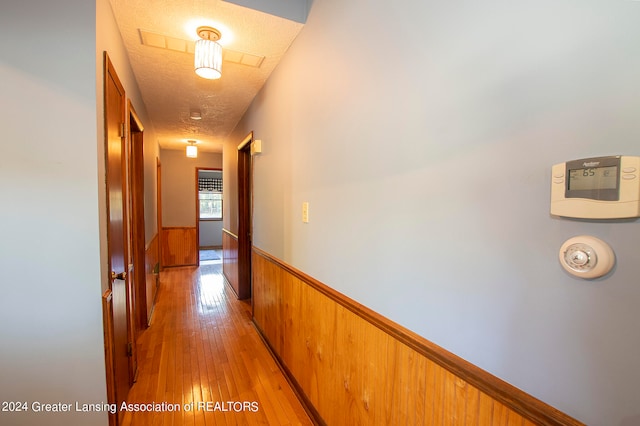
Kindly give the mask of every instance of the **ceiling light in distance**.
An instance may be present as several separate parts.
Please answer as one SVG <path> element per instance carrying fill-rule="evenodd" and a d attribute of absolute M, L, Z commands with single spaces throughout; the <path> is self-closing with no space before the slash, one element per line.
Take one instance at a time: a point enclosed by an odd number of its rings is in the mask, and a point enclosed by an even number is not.
<path fill-rule="evenodd" d="M 217 79 L 221 77 L 222 57 L 222 48 L 217 41 L 221 36 L 220 32 L 216 29 L 208 26 L 202 26 L 197 29 L 197 33 L 200 38 L 195 44 L 195 71 L 197 75 L 206 79 Z"/>
<path fill-rule="evenodd" d="M 200 120 L 202 119 L 201 112 L 198 110 L 192 110 L 190 113 L 190 118 L 194 120 Z"/>
<path fill-rule="evenodd" d="M 197 148 L 196 143 L 197 145 L 198 141 L 193 140 L 190 140 L 186 141 L 188 144 L 186 148 L 186 157 L 193 158 L 197 158 L 198 153 L 197 152 Z"/>

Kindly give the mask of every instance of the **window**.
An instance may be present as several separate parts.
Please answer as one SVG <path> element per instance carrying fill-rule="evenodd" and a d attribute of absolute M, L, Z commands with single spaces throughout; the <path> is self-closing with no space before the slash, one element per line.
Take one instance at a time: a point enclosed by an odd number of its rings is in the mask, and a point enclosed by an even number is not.
<path fill-rule="evenodd" d="M 222 219 L 222 193 L 218 192 L 203 191 L 199 191 L 199 215 L 200 219 L 209 219 L 218 220 Z"/>
<path fill-rule="evenodd" d="M 219 177 L 209 177 L 199 176 L 198 181 L 199 217 L 200 219 L 209 220 L 222 220 L 222 179 Z M 217 171 L 218 176 L 222 174 Z"/>

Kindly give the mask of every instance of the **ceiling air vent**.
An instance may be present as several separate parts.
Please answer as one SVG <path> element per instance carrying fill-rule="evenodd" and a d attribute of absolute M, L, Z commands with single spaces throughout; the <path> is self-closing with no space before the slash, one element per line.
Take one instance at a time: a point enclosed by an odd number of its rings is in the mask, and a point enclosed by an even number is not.
<path fill-rule="evenodd" d="M 154 47 L 184 53 L 195 54 L 195 42 L 171 37 L 140 29 L 139 30 L 142 44 L 146 46 Z M 223 60 L 229 62 L 256 68 L 260 67 L 265 57 L 263 56 L 223 48 Z"/>

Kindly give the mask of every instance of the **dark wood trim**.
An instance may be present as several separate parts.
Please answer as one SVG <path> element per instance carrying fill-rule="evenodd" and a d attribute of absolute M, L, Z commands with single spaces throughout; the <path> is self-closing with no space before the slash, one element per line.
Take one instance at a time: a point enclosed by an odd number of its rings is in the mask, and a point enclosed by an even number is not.
<path fill-rule="evenodd" d="M 237 147 L 238 151 L 240 151 L 246 149 L 253 141 L 253 132 L 250 132 Z"/>
<path fill-rule="evenodd" d="M 156 157 L 156 194 L 157 232 L 157 236 L 159 242 L 162 238 L 162 194 L 161 167 L 161 163 L 159 157 Z M 162 271 L 163 267 L 161 259 L 162 259 L 162 248 L 159 243 L 158 249 L 159 271 Z"/>
<path fill-rule="evenodd" d="M 194 185 L 195 199 L 194 198 L 195 206 L 195 232 L 196 266 L 200 267 L 200 258 L 199 254 L 200 246 L 199 239 L 200 229 L 199 206 L 199 169 L 197 166 L 195 169 L 195 181 Z"/>
<path fill-rule="evenodd" d="M 135 131 L 140 132 L 144 132 L 144 127 L 141 120 L 140 119 L 133 106 L 131 100 L 128 101 L 130 115 L 131 123 L 131 127 L 134 128 L 135 126 Z"/>
<path fill-rule="evenodd" d="M 584 424 L 560 411 L 444 349 L 355 301 L 256 247 L 253 247 L 253 253 L 276 265 L 363 319 L 473 386 L 527 419 L 539 425 L 584 426 Z"/>
<path fill-rule="evenodd" d="M 129 133 L 130 172 L 131 186 L 132 260 L 134 267 L 133 271 L 134 299 L 134 314 L 136 326 L 136 331 L 146 329 L 148 325 L 147 316 L 145 243 L 144 189 L 144 128 L 130 100 L 128 101 Z"/>
<path fill-rule="evenodd" d="M 252 236 L 252 162 L 250 150 L 253 139 L 253 132 L 250 132 L 238 147 L 238 290 L 237 294 L 239 299 L 246 299 L 251 297 L 251 258 Z"/>

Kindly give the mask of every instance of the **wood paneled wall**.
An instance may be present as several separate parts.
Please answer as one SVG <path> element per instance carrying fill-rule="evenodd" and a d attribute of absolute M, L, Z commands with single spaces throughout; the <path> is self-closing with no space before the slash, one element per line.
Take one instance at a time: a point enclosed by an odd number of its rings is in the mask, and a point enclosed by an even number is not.
<path fill-rule="evenodd" d="M 153 309 L 159 281 L 158 279 L 159 275 L 159 247 L 158 243 L 159 239 L 157 233 L 156 235 L 147 246 L 145 253 L 146 302 L 146 307 L 147 323 L 150 322 Z"/>
<path fill-rule="evenodd" d="M 198 262 L 198 252 L 196 234 L 196 227 L 163 227 L 161 235 L 161 249 L 162 267 L 189 266 L 195 266 Z"/>
<path fill-rule="evenodd" d="M 226 280 L 237 296 L 238 296 L 239 286 L 238 263 L 238 236 L 223 228 L 223 274 Z"/>
<path fill-rule="evenodd" d="M 428 425 L 581 425 L 581 423 L 409 331 L 262 251 L 253 248 L 253 292 L 254 322 L 292 382 L 320 423 L 330 424 L 405 425 L 423 424 Z"/>

